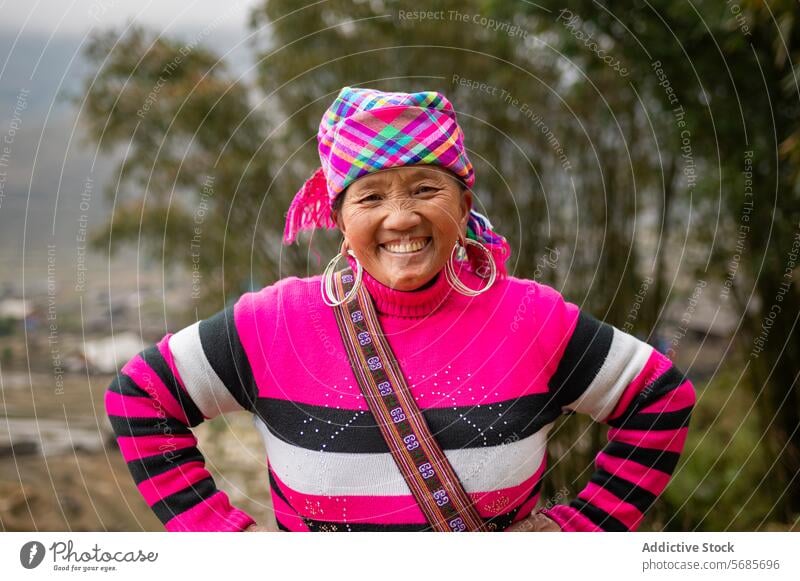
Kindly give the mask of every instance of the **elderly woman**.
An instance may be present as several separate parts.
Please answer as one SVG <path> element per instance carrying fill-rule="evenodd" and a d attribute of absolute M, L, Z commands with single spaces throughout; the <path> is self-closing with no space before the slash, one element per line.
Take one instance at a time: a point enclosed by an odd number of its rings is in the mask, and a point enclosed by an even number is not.
<path fill-rule="evenodd" d="M 683 449 L 695 390 L 668 359 L 643 342 L 585 314 L 550 287 L 505 273 L 511 249 L 486 218 L 472 209 L 474 176 L 452 105 L 440 92 L 392 93 L 345 87 L 325 114 L 317 137 L 322 165 L 297 194 L 287 214 L 285 242 L 292 243 L 301 229 L 338 228 L 343 236 L 341 251 L 319 277 L 288 277 L 257 292 L 244 294 L 232 307 L 167 337 L 126 364 L 107 392 L 106 407 L 122 453 L 145 500 L 169 531 L 228 531 L 261 530 L 248 514 L 232 506 L 209 474 L 190 428 L 222 413 L 249 410 L 266 446 L 270 486 L 278 528 L 290 531 L 633 531 L 667 484 Z M 546 436 L 560 415 L 581 412 L 609 426 L 607 445 L 597 453 L 590 481 L 568 503 L 541 508 L 539 494 L 546 467 Z"/>

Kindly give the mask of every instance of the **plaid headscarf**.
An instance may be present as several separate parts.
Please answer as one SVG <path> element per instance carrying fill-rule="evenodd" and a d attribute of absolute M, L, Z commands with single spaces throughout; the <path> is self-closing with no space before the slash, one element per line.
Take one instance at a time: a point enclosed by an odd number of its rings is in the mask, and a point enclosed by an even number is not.
<path fill-rule="evenodd" d="M 321 165 L 296 194 L 287 214 L 283 242 L 288 245 L 295 240 L 299 231 L 337 227 L 330 214 L 335 200 L 353 181 L 367 174 L 393 167 L 418 164 L 433 164 L 450 170 L 470 189 L 475 179 L 473 167 L 466 154 L 463 141 L 463 132 L 457 123 L 454 109 L 443 94 L 433 91 L 412 93 L 386 92 L 370 89 L 344 87 L 322 117 L 317 137 Z M 472 209 L 467 226 L 467 236 L 484 244 L 493 254 L 499 275 L 506 275 L 505 262 L 510 257 L 510 248 L 504 238 L 492 231 L 492 225 L 486 217 Z M 486 257 L 471 245 L 466 248 L 472 269 L 482 273 L 481 263 Z"/>

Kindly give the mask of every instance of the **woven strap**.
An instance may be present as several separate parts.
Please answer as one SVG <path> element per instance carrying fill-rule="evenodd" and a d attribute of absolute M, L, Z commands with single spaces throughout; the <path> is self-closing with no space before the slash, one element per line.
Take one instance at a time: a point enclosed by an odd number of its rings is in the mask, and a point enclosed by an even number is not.
<path fill-rule="evenodd" d="M 371 299 L 362 285 L 354 299 L 333 309 L 356 379 L 393 457 L 412 493 L 434 531 L 486 531 L 483 520 L 476 510 L 441 448 L 431 433 L 421 412 L 408 388 L 403 375 L 379 324 Z M 337 295 L 343 296 L 352 289 L 354 279 L 350 268 L 335 274 L 334 278 Z"/>

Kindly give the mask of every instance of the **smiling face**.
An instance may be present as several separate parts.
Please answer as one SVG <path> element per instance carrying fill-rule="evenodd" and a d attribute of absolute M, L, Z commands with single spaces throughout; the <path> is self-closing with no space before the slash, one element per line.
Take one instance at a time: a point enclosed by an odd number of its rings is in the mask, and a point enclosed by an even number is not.
<path fill-rule="evenodd" d="M 354 181 L 343 194 L 343 201 L 334 208 L 334 216 L 348 246 L 362 265 L 373 277 L 386 286 L 403 291 L 414 290 L 426 284 L 444 267 L 457 240 L 465 235 L 469 212 L 472 206 L 472 194 L 460 184 L 454 174 L 437 166 L 427 165 L 414 165 L 387 169 L 366 175 Z"/>

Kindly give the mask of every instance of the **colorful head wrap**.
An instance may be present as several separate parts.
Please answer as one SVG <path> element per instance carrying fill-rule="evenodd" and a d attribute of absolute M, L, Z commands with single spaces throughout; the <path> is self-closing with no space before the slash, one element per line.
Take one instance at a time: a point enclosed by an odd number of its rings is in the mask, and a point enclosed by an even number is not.
<path fill-rule="evenodd" d="M 464 149 L 463 132 L 457 123 L 454 109 L 444 95 L 433 90 L 414 93 L 388 92 L 360 88 L 344 87 L 322 118 L 317 137 L 321 165 L 296 194 L 287 214 L 283 241 L 286 245 L 295 241 L 298 231 L 337 227 L 330 214 L 335 200 L 352 182 L 363 176 L 383 169 L 414 164 L 433 164 L 450 170 L 470 189 L 474 183 L 474 171 Z M 492 252 L 499 275 L 506 275 L 505 262 L 510 257 L 510 247 L 504 238 L 492 231 L 492 225 L 486 217 L 472 209 L 467 226 L 467 236 L 482 243 Z M 478 273 L 486 257 L 470 244 L 466 250 L 472 269 Z"/>

